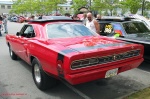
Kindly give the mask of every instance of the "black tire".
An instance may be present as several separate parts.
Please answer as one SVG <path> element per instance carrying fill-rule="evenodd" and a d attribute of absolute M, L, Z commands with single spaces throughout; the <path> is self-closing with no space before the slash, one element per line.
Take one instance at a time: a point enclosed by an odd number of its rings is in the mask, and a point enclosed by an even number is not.
<path fill-rule="evenodd" d="M 11 59 L 16 60 L 17 60 L 17 56 L 12 50 L 10 45 L 9 47 L 9 51 Z"/>
<path fill-rule="evenodd" d="M 56 85 L 56 81 L 58 81 L 56 79 L 47 75 L 43 70 L 41 66 L 39 61 L 35 58 L 34 60 L 33 58 L 32 65 L 32 73 L 33 79 L 36 85 L 39 89 L 43 91 L 48 89 Z M 39 78 L 37 77 L 40 76 Z"/>

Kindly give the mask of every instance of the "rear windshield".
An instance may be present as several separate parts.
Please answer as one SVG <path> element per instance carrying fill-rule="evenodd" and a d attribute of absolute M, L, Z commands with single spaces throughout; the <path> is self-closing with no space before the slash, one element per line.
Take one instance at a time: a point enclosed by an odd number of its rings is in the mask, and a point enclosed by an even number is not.
<path fill-rule="evenodd" d="M 96 36 L 99 34 L 92 32 L 94 31 L 89 30 L 88 28 L 81 24 L 71 23 L 57 23 L 53 24 L 48 24 L 47 27 L 47 34 L 49 38 L 67 38 L 74 37 L 89 36 Z"/>
<path fill-rule="evenodd" d="M 126 32 L 126 33 L 130 34 L 137 33 L 143 33 L 150 32 L 150 31 L 146 26 L 144 23 L 140 22 L 129 22 L 127 23 L 123 23 L 123 26 Z"/>

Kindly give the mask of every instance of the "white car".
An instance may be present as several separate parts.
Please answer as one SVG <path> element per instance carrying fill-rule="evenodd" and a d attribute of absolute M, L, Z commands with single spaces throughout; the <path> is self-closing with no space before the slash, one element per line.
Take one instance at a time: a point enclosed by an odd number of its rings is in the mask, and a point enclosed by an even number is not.
<path fill-rule="evenodd" d="M 130 17 L 138 19 L 143 21 L 148 27 L 150 30 L 150 20 L 149 20 L 143 16 L 136 14 L 132 14 L 134 15 L 130 15 Z"/>
<path fill-rule="evenodd" d="M 18 17 L 16 16 L 15 16 L 11 18 L 12 23 L 13 22 L 17 22 L 18 21 Z"/>

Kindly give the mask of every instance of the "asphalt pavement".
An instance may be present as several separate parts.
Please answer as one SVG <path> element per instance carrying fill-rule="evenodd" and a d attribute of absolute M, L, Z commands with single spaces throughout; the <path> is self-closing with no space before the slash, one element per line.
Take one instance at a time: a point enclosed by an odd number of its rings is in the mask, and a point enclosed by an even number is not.
<path fill-rule="evenodd" d="M 31 67 L 26 63 L 23 60 L 19 59 L 15 61 L 10 59 L 8 47 L 6 44 L 5 39 L 5 34 L 2 33 L 3 37 L 0 37 L 0 99 L 120 99 L 125 96 L 134 92 L 142 89 L 146 87 L 150 86 L 150 63 L 144 62 L 137 68 L 127 71 L 116 76 L 111 78 L 105 79 L 101 79 L 94 81 L 78 85 L 73 86 L 64 81 L 60 81 L 60 83 L 55 87 L 44 92 L 40 91 L 35 85 L 32 78 Z M 8 28 L 9 34 L 14 34 L 14 35 L 20 30 L 24 23 L 20 23 L 8 22 Z"/>

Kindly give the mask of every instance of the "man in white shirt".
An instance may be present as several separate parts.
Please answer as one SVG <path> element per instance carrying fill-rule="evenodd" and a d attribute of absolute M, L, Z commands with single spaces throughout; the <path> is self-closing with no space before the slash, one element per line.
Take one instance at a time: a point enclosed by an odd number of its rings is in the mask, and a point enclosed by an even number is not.
<path fill-rule="evenodd" d="M 99 24 L 93 17 L 92 13 L 87 13 L 87 16 L 86 27 L 95 32 L 99 34 L 100 32 L 100 28 Z"/>

